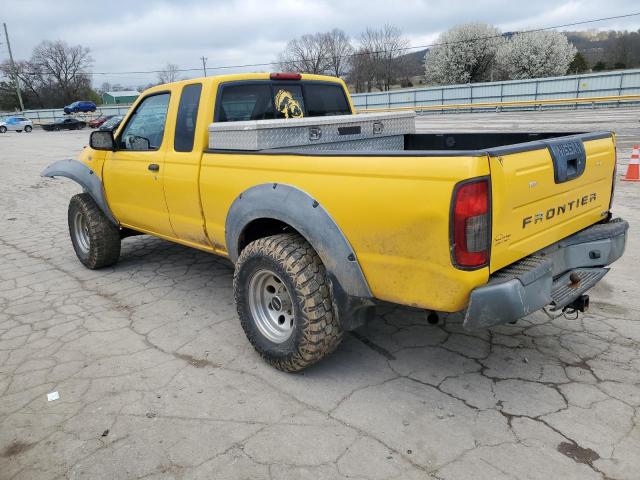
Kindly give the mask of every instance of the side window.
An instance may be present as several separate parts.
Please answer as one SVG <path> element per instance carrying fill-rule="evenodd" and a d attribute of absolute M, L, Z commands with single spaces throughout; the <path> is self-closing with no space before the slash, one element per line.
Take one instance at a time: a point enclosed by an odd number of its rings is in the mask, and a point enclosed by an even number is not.
<path fill-rule="evenodd" d="M 351 110 L 342 87 L 335 85 L 327 85 L 310 83 L 305 85 L 305 95 L 307 111 L 308 116 L 320 116 L 343 115 L 352 114 Z"/>
<path fill-rule="evenodd" d="M 303 118 L 305 111 L 301 85 L 280 85 L 274 84 L 273 87 L 275 108 L 278 113 L 277 118 Z"/>
<path fill-rule="evenodd" d="M 147 150 L 157 150 L 162 143 L 166 120 L 168 105 L 170 97 L 170 93 L 162 93 L 146 97 L 138 106 L 127 123 L 122 132 L 118 141 L 118 148 L 124 150 L 146 151 Z"/>
<path fill-rule="evenodd" d="M 178 152 L 191 152 L 193 147 L 196 123 L 202 85 L 198 83 L 186 86 L 183 88 L 177 115 L 174 143 L 174 150 Z"/>
<path fill-rule="evenodd" d="M 217 114 L 216 121 L 220 122 L 250 120 L 273 119 L 275 115 L 272 98 L 271 86 L 268 84 L 243 84 L 239 85 L 231 85 L 223 87 Z"/>

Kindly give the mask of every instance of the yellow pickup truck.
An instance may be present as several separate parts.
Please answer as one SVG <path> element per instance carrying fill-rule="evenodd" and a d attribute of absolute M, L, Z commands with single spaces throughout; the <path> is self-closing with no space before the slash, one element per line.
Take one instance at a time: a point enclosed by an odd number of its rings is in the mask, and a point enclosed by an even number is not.
<path fill-rule="evenodd" d="M 229 258 L 235 266 L 234 295 L 241 324 L 254 348 L 275 368 L 296 372 L 320 360 L 338 346 L 344 332 L 365 324 L 379 300 L 425 309 L 433 319 L 437 312 L 465 312 L 464 326 L 473 330 L 514 321 L 542 308 L 553 316 L 566 311 L 584 311 L 589 302 L 585 293 L 609 271 L 606 267 L 624 254 L 628 223 L 610 216 L 615 176 L 615 139 L 613 133 L 549 133 L 405 134 L 383 138 L 385 118 L 371 123 L 367 114 L 356 114 L 344 83 L 336 78 L 313 75 L 256 73 L 200 78 L 156 86 L 142 93 L 116 132 L 95 131 L 77 160 L 62 160 L 49 166 L 41 175 L 69 177 L 81 185 L 85 192 L 71 198 L 68 217 L 71 240 L 79 261 L 92 270 L 117 263 L 122 239 L 135 234 L 148 234 Z M 276 124 L 287 133 L 286 125 L 296 125 L 311 145 L 298 148 L 262 148 L 245 140 L 248 134 L 274 139 L 263 127 Z M 325 149 L 312 143 L 333 137 L 363 135 L 362 141 L 346 141 Z M 221 142 L 232 127 L 236 144 Z"/>

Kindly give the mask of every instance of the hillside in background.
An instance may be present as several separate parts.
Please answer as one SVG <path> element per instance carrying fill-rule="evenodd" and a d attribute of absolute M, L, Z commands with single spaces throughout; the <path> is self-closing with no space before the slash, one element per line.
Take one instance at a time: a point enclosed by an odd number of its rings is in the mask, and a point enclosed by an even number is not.
<path fill-rule="evenodd" d="M 585 58 L 590 68 L 595 71 L 604 70 L 640 67 L 640 30 L 633 32 L 621 31 L 599 31 L 563 32 Z"/>

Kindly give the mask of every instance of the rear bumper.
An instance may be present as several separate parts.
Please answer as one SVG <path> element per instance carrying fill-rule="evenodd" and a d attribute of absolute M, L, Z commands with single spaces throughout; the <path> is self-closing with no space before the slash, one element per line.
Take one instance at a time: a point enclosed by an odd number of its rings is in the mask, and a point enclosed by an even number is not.
<path fill-rule="evenodd" d="M 472 291 L 464 322 L 465 328 L 472 329 L 485 328 L 514 321 L 542 308 L 549 305 L 552 310 L 560 310 L 595 285 L 609 270 L 605 268 L 623 255 L 627 239 L 628 223 L 620 218 L 608 222 L 594 225 L 560 241 L 493 274 L 488 284 Z M 569 279 L 570 273 L 575 273 L 581 278 L 578 283 L 570 283 Z"/>

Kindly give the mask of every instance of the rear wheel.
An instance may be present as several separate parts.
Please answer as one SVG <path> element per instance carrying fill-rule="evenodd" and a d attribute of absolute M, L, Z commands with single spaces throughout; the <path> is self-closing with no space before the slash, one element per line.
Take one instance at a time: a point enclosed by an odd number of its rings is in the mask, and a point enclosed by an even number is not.
<path fill-rule="evenodd" d="M 285 372 L 299 371 L 317 362 L 335 350 L 341 341 L 343 333 L 333 309 L 329 284 L 324 266 L 314 249 L 298 234 L 279 234 L 254 241 L 244 249 L 237 262 L 234 277 L 234 296 L 239 317 L 246 336 L 261 356 L 274 367 Z"/>
<path fill-rule="evenodd" d="M 32 130 L 32 126 L 28 125 L 26 126 L 25 126 L 24 130 L 26 133 L 30 133 Z"/>
<path fill-rule="evenodd" d="M 6 133 L 7 129 L 5 126 L 0 126 L 0 133 Z"/>
<path fill-rule="evenodd" d="M 88 193 L 84 193 L 73 196 L 70 202 L 68 212 L 68 220 L 70 235 L 75 252 L 80 261 L 88 268 L 97 269 L 115 264 L 119 259 L 121 244 L 121 239 L 119 230 L 102 212 Z"/>

